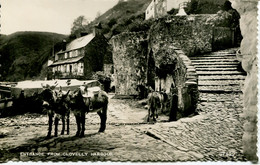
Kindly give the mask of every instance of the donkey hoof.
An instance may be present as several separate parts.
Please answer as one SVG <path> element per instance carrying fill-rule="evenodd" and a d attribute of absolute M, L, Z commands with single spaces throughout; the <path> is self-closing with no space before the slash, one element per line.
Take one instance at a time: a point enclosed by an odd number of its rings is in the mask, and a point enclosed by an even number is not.
<path fill-rule="evenodd" d="M 67 132 L 67 135 L 69 135 L 69 132 Z"/>
<path fill-rule="evenodd" d="M 80 137 L 78 136 L 80 135 L 78 131 L 75 136 L 76 137 Z"/>
<path fill-rule="evenodd" d="M 80 134 L 79 138 L 80 137 L 84 137 L 85 135 L 84 134 Z"/>
<path fill-rule="evenodd" d="M 64 135 L 64 132 L 61 132 L 61 135 Z"/>
<path fill-rule="evenodd" d="M 98 133 L 99 131 L 100 133 L 106 131 L 103 129 L 99 129 Z"/>
<path fill-rule="evenodd" d="M 51 137 L 51 135 L 48 135 L 44 138 L 46 139 L 50 139 Z"/>
<path fill-rule="evenodd" d="M 158 118 L 158 114 L 157 113 L 156 118 Z"/>

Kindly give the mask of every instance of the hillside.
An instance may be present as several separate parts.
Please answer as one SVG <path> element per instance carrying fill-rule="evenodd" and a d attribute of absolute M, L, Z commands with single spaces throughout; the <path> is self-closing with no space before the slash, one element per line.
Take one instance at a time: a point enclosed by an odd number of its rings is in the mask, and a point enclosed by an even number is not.
<path fill-rule="evenodd" d="M 93 21 L 87 26 L 88 32 L 91 32 L 93 28 L 97 23 L 101 23 L 103 28 L 102 31 L 104 35 L 108 38 L 110 38 L 114 35 L 118 34 L 124 31 L 129 31 L 130 26 L 134 24 L 138 24 L 142 23 L 145 17 L 145 11 L 148 6 L 151 2 L 151 0 L 128 0 L 126 1 L 119 1 L 116 5 L 100 16 Z"/>
<path fill-rule="evenodd" d="M 119 1 L 116 5 L 87 25 L 86 32 L 91 33 L 93 28 L 96 24 L 101 23 L 102 27 L 102 33 L 109 39 L 114 35 L 116 35 L 126 31 L 137 31 L 148 30 L 153 20 L 152 19 L 148 20 L 144 20 L 145 18 L 145 11 L 148 6 L 151 2 L 151 0 L 129 0 L 125 1 Z M 227 0 L 191 0 L 186 10 L 188 14 L 216 14 L 219 10 L 223 10 L 224 5 Z M 179 11 L 177 9 L 173 9 L 169 14 L 175 14 Z"/>
<path fill-rule="evenodd" d="M 0 65 L 1 63 L 0 74 L 1 74 L 0 81 L 18 81 L 28 79 L 39 78 L 42 68 L 43 64 L 47 62 L 48 58 L 52 53 L 53 45 L 57 45 L 57 43 L 63 40 L 66 36 L 60 34 L 44 32 L 18 32 L 8 35 L 0 35 Z M 59 46 L 56 46 L 55 49 L 59 50 Z"/>

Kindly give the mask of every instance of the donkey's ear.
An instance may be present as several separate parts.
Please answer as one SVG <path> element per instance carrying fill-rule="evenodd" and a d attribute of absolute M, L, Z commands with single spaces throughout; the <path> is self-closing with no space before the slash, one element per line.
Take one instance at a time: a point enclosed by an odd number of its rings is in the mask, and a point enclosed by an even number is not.
<path fill-rule="evenodd" d="M 81 89 L 79 89 L 78 94 L 78 95 L 82 95 L 82 93 Z"/>
<path fill-rule="evenodd" d="M 71 90 L 68 90 L 65 96 L 67 97 L 69 95 L 70 91 Z"/>

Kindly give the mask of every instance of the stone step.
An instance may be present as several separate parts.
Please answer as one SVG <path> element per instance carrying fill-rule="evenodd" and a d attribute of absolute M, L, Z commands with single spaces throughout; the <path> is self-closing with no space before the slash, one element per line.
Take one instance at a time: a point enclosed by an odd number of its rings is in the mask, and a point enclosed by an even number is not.
<path fill-rule="evenodd" d="M 235 68 L 239 65 L 237 64 L 230 64 L 226 65 L 197 65 L 195 66 L 196 70 L 199 68 Z"/>
<path fill-rule="evenodd" d="M 214 53 L 210 54 L 206 54 L 198 56 L 196 57 L 224 57 L 222 58 L 227 57 L 236 57 L 236 54 L 224 53 L 219 54 L 217 53 Z"/>
<path fill-rule="evenodd" d="M 225 102 L 229 101 L 240 100 L 242 101 L 243 95 L 241 92 L 239 92 L 235 94 L 229 93 L 199 93 L 199 101 L 204 102 L 212 102 L 210 101 L 215 102 L 213 101 L 221 102 Z"/>
<path fill-rule="evenodd" d="M 204 76 L 200 76 L 197 78 L 201 81 L 214 80 L 230 80 L 228 81 L 235 80 L 245 80 L 245 75 L 231 75 L 233 76 L 227 75 L 218 76 L 220 75 L 217 76 L 211 75 L 210 76 L 208 75 Z"/>
<path fill-rule="evenodd" d="M 193 64 L 196 63 L 200 63 L 198 62 L 202 63 L 215 62 L 213 63 L 218 62 L 239 62 L 235 59 L 226 59 L 220 58 L 222 59 L 201 59 L 191 60 Z"/>
<path fill-rule="evenodd" d="M 235 66 L 231 66 L 233 67 L 225 68 L 208 68 L 210 67 L 206 68 L 196 68 L 196 71 L 237 71 L 237 67 Z"/>
<path fill-rule="evenodd" d="M 208 89 L 217 90 L 241 90 L 242 85 L 238 85 L 238 84 L 236 85 L 201 85 L 199 86 L 199 90 L 207 89 L 210 90 Z"/>
<path fill-rule="evenodd" d="M 199 100 L 201 102 L 222 102 L 233 101 L 231 100 L 227 100 L 227 99 L 223 97 L 224 98 L 214 98 L 204 97 L 200 97 Z M 226 94 L 234 95 L 234 93 L 230 93 L 232 92 L 228 93 L 223 93 Z M 234 92 L 237 94 L 243 94 L 240 92 Z M 208 93 L 211 94 L 220 94 L 218 93 Z M 207 93 L 200 93 L 203 94 L 209 94 Z"/>
<path fill-rule="evenodd" d="M 216 81 L 198 81 L 198 85 L 201 86 L 212 86 L 216 85 L 223 86 L 243 85 L 244 83 L 244 81 L 242 80 L 229 80 L 231 81 L 225 80 L 220 80 Z"/>
<path fill-rule="evenodd" d="M 222 58 L 227 59 L 235 59 L 236 61 L 236 56 L 232 57 L 233 56 L 222 57 L 224 56 L 202 56 L 204 57 L 199 56 L 197 57 L 190 57 L 191 62 L 192 61 L 195 60 L 199 60 L 214 59 L 224 59 Z"/>
<path fill-rule="evenodd" d="M 242 90 L 240 89 L 224 89 L 226 88 L 221 89 L 207 88 L 202 88 L 204 89 L 200 88 L 199 87 L 199 92 L 206 93 L 220 93 L 218 94 L 223 93 L 242 93 Z"/>
<path fill-rule="evenodd" d="M 210 66 L 219 65 L 233 65 L 231 64 L 236 65 L 240 64 L 239 63 L 238 61 L 233 61 L 225 62 L 219 61 L 216 61 L 212 62 L 195 62 L 191 63 L 196 66 L 195 67 L 199 65 L 206 65 Z"/>
<path fill-rule="evenodd" d="M 197 71 L 197 74 L 200 75 L 243 75 L 244 73 L 243 72 L 235 71 Z"/>

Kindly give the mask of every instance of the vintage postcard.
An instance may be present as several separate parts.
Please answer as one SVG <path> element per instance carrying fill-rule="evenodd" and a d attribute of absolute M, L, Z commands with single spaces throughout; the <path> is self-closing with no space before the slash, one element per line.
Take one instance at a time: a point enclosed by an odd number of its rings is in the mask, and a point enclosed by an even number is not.
<path fill-rule="evenodd" d="M 257 115 L 258 93 L 257 26 L 258 0 L 88 0 L 0 0 L 0 153 L 0 162 L 108 162 L 210 162 L 257 163 Z"/>

